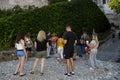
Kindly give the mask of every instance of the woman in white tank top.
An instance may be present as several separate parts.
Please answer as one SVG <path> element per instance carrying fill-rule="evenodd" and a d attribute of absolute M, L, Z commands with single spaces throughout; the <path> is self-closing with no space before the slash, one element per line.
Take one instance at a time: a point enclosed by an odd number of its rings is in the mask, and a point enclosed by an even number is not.
<path fill-rule="evenodd" d="M 98 38 L 96 34 L 93 34 L 92 37 L 93 37 L 91 42 L 90 43 L 86 42 L 86 43 L 90 48 L 90 54 L 89 58 L 90 64 L 90 70 L 93 70 L 98 68 L 96 60 L 96 57 L 98 49 L 99 43 Z"/>
<path fill-rule="evenodd" d="M 20 43 L 16 43 L 16 49 L 19 50 L 23 50 L 22 44 Z"/>
<path fill-rule="evenodd" d="M 19 73 L 20 76 L 24 76 L 25 74 L 23 72 L 24 66 L 24 62 L 26 54 L 25 46 L 24 39 L 24 35 L 21 33 L 19 33 L 16 40 L 15 47 L 17 50 L 17 54 L 19 61 L 17 65 L 15 73 L 12 75 L 17 75 Z"/>

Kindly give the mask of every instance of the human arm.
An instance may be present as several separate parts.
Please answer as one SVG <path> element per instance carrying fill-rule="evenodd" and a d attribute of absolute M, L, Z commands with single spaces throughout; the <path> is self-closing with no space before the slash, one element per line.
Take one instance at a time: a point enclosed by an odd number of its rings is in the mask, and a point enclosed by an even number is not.
<path fill-rule="evenodd" d="M 32 40 L 30 40 L 30 43 L 33 47 L 33 43 Z"/>
<path fill-rule="evenodd" d="M 64 40 L 64 45 L 67 44 L 67 40 Z"/>
<path fill-rule="evenodd" d="M 26 57 L 27 53 L 25 47 L 25 42 L 22 38 L 21 41 L 20 41 L 22 45 L 25 55 Z"/>
<path fill-rule="evenodd" d="M 35 40 L 34 45 L 35 50 L 37 48 L 37 44 Z"/>
<path fill-rule="evenodd" d="M 49 42 L 47 42 L 46 45 L 46 47 L 49 47 Z"/>
<path fill-rule="evenodd" d="M 64 41 L 63 42 L 65 46 L 67 43 L 68 37 L 66 33 L 64 35 Z"/>
<path fill-rule="evenodd" d="M 76 45 L 78 41 L 77 42 L 78 39 L 75 33 L 74 34 L 74 40 L 75 38 L 74 46 L 76 46 Z"/>
<path fill-rule="evenodd" d="M 90 48 L 92 49 L 96 47 L 96 44 L 89 43 L 89 41 L 86 41 L 86 45 Z"/>
<path fill-rule="evenodd" d="M 77 43 L 77 40 L 76 39 L 74 45 L 78 44 Z"/>

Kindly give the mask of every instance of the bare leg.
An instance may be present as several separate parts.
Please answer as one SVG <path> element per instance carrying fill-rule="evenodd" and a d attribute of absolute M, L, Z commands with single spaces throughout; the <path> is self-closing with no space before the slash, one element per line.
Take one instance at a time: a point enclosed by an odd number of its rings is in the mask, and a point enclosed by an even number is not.
<path fill-rule="evenodd" d="M 37 67 L 39 60 L 39 58 L 36 58 L 33 66 L 32 71 L 34 72 L 36 67 Z"/>
<path fill-rule="evenodd" d="M 28 54 L 29 54 L 27 50 L 26 52 L 26 61 L 28 61 Z"/>
<path fill-rule="evenodd" d="M 73 59 L 76 60 L 77 53 L 74 53 Z"/>
<path fill-rule="evenodd" d="M 42 58 L 41 61 L 41 67 L 40 72 L 43 73 L 44 69 L 45 62 L 45 58 Z"/>
<path fill-rule="evenodd" d="M 21 62 L 20 57 L 18 57 L 19 61 L 16 68 L 15 75 L 18 71 L 19 73 L 20 64 L 21 66 L 20 60 Z"/>
<path fill-rule="evenodd" d="M 29 56 L 31 52 L 29 51 L 27 51 L 26 60 L 27 62 L 29 60 Z"/>
<path fill-rule="evenodd" d="M 21 57 L 20 65 L 21 63 L 20 68 L 20 75 L 24 75 L 23 74 L 24 65 L 25 57 Z"/>
<path fill-rule="evenodd" d="M 73 58 L 70 58 L 71 68 L 72 68 L 72 72 L 74 72 L 74 63 Z"/>
<path fill-rule="evenodd" d="M 70 73 L 70 59 L 66 59 L 66 61 L 67 63 L 66 62 L 67 73 Z"/>

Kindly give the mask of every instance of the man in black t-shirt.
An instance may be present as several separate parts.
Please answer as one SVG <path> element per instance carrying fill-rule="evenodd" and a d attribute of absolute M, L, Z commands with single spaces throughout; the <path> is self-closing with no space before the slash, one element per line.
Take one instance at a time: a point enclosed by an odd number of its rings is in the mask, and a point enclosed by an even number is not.
<path fill-rule="evenodd" d="M 72 27 L 68 26 L 67 25 L 66 30 L 67 31 L 64 35 L 64 40 L 65 38 L 64 42 L 65 46 L 64 47 L 64 59 L 65 57 L 67 64 L 66 62 L 67 73 L 64 74 L 68 76 L 74 75 L 74 63 L 73 58 L 74 50 L 74 46 L 77 42 L 77 38 L 75 34 L 75 32 L 74 34 L 71 30 L 71 28 Z M 72 72 L 70 72 L 70 64 L 72 67 Z"/>

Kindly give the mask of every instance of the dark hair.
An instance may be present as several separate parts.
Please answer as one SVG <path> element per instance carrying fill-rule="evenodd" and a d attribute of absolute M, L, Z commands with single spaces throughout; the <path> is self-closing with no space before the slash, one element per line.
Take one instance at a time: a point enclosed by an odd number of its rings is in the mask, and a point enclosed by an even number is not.
<path fill-rule="evenodd" d="M 47 31 L 46 34 L 51 33 L 50 31 Z"/>
<path fill-rule="evenodd" d="M 22 38 L 24 41 L 24 34 L 21 32 L 19 32 L 16 39 L 16 43 L 20 43 L 19 42 Z"/>
<path fill-rule="evenodd" d="M 62 38 L 63 37 L 63 33 L 59 33 L 58 36 L 58 38 Z"/>
<path fill-rule="evenodd" d="M 71 28 L 71 26 L 70 25 L 66 25 L 66 28 Z"/>

